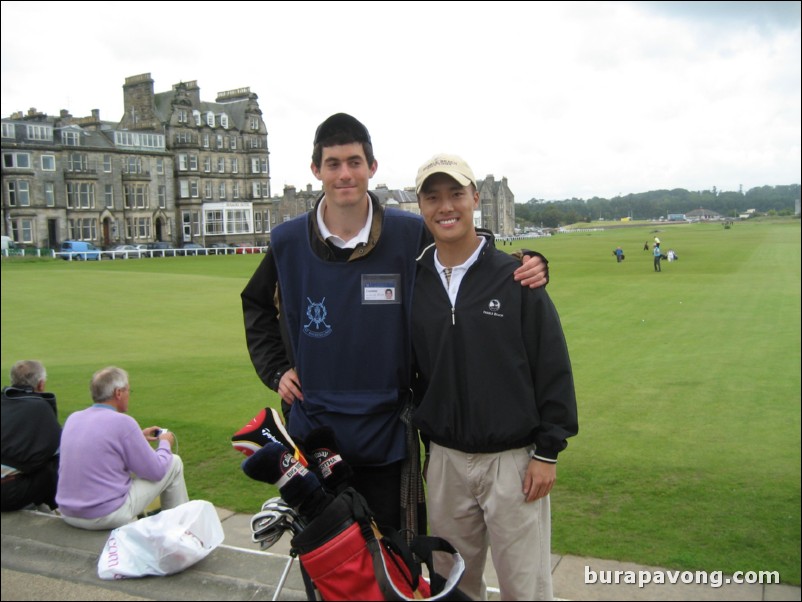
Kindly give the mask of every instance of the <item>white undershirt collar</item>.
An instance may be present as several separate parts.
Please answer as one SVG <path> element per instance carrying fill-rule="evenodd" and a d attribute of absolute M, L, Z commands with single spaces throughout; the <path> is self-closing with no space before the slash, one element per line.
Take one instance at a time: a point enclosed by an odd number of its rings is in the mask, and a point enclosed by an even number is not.
<path fill-rule="evenodd" d="M 325 241 L 329 241 L 338 248 L 347 248 L 352 249 L 361 244 L 367 244 L 370 232 L 370 227 L 372 223 L 373 211 L 372 203 L 369 197 L 367 197 L 368 205 L 368 213 L 366 222 L 360 231 L 354 237 L 347 241 L 334 234 L 329 230 L 324 221 L 324 206 L 326 201 L 325 196 L 318 205 L 316 217 L 321 235 Z"/>

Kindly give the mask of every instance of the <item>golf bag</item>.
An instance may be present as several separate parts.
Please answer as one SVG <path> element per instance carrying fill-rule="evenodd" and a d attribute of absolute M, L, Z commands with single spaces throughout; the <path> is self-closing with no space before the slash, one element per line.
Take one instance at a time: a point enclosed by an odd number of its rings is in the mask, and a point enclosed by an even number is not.
<path fill-rule="evenodd" d="M 306 525 L 291 541 L 293 555 L 297 555 L 308 580 L 323 600 L 468 600 L 456 587 L 465 569 L 462 557 L 446 540 L 437 537 L 416 536 L 408 546 L 398 532 L 381 533 L 376 526 L 366 502 L 360 494 L 349 487 L 337 496 L 322 513 Z M 451 554 L 453 566 L 448 578 L 444 578 L 434 570 L 433 554 L 437 551 Z M 421 568 L 424 563 L 428 568 L 429 582 L 422 577 Z"/>

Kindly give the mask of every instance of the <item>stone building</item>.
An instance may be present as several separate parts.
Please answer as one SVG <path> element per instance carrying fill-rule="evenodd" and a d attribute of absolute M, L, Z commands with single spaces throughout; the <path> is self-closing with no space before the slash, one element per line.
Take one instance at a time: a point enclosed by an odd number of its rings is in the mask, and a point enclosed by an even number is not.
<path fill-rule="evenodd" d="M 280 196 L 272 196 L 267 128 L 256 96 L 248 87 L 218 93 L 214 101 L 203 101 L 197 81 L 179 82 L 166 92 L 156 93 L 150 73 L 127 77 L 123 87 L 124 113 L 119 122 L 101 121 L 98 109 L 87 117 L 76 118 L 63 109 L 58 116 L 49 116 L 32 109 L 2 118 L 3 191 L 2 208 L 3 233 L 23 247 L 57 248 L 63 240 L 84 240 L 105 248 L 121 243 L 133 244 L 166 241 L 177 247 L 191 241 L 207 247 L 217 242 L 267 245 L 273 226 L 308 211 L 322 192 L 308 185 L 302 190 L 287 185 Z M 491 174 L 477 182 L 481 203 L 477 224 L 505 237 L 514 234 L 514 197 L 504 177 L 498 183 Z M 414 187 L 394 191 L 380 183 L 374 191 L 383 204 L 418 213 Z"/>
<path fill-rule="evenodd" d="M 477 185 L 480 197 L 481 226 L 500 236 L 511 236 L 515 234 L 515 214 L 514 195 L 508 185 L 507 177 L 502 177 L 501 181 L 496 181 L 493 175 L 489 175 L 483 180 L 478 180 Z"/>
<path fill-rule="evenodd" d="M 57 118 L 32 110 L 2 119 L 3 190 L 3 231 L 24 247 L 54 248 L 67 239 L 85 240 L 102 247 L 123 243 L 169 242 L 176 246 L 191 241 L 207 246 L 215 242 L 265 243 L 275 222 L 272 210 L 267 132 L 256 96 L 247 88 L 218 93 L 215 102 L 203 102 L 196 82 L 178 83 L 168 92 L 155 94 L 150 73 L 127 78 L 123 87 L 125 113 L 119 122 L 101 121 L 97 109 L 87 118 L 74 118 L 64 109 Z"/>
<path fill-rule="evenodd" d="M 89 117 L 75 118 L 64 110 L 55 118 L 31 109 L 25 114 L 20 112 L 2 120 L 3 190 L 3 231 L 21 245 L 42 248 L 53 247 L 68 239 L 86 240 L 105 246 L 121 242 L 154 240 L 171 234 L 173 215 L 173 160 L 166 148 L 164 134 L 125 132 L 100 119 L 99 111 L 94 109 Z"/>
<path fill-rule="evenodd" d="M 271 228 L 275 223 L 272 208 L 267 130 L 256 95 L 247 87 L 219 93 L 214 102 L 202 100 L 199 86 L 196 81 L 177 83 L 168 92 L 154 93 L 154 82 L 148 73 L 127 78 L 123 87 L 125 112 L 118 127 L 133 132 L 164 132 L 167 147 L 174 159 L 176 230 L 173 237 L 176 244 L 193 241 L 207 247 L 216 242 L 240 242 L 262 244 L 267 242 Z"/>

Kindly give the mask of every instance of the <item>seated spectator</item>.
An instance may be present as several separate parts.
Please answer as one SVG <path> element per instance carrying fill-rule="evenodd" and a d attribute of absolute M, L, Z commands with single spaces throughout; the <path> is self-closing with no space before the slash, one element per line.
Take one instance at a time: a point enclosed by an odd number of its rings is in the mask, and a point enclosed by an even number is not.
<path fill-rule="evenodd" d="M 142 429 L 132 417 L 126 415 L 131 391 L 127 372 L 117 367 L 107 367 L 93 374 L 90 387 L 93 406 L 70 415 L 65 423 L 61 443 L 61 459 L 56 500 L 65 522 L 76 527 L 93 530 L 112 529 L 133 521 L 160 495 L 162 509 L 172 508 L 188 501 L 181 458 L 170 451 L 175 443 L 174 434 L 155 426 Z M 149 441 L 159 441 L 155 451 Z"/>
<path fill-rule="evenodd" d="M 11 385 L 2 389 L 2 511 L 15 511 L 29 506 L 34 507 L 45 505 L 51 510 L 56 508 L 55 496 L 58 476 L 59 450 L 61 427 L 58 421 L 56 397 L 53 393 L 45 392 L 47 372 L 41 362 L 34 360 L 24 360 L 15 363 L 10 372 Z"/>

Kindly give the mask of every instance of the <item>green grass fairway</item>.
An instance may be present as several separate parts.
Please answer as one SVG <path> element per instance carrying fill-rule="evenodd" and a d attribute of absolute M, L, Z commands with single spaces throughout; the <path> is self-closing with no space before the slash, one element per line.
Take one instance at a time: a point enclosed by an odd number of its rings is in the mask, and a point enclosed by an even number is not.
<path fill-rule="evenodd" d="M 553 280 L 548 289 L 560 312 L 573 362 L 579 405 L 580 432 L 561 456 L 552 500 L 554 553 L 616 559 L 679 569 L 738 571 L 778 570 L 784 583 L 800 584 L 800 220 L 738 222 L 729 230 L 718 224 L 646 226 L 560 234 L 499 247 L 509 251 L 524 245 L 548 256 Z M 278 397 L 259 382 L 246 351 L 239 294 L 262 256 L 239 255 L 88 262 L 2 260 L 2 381 L 7 384 L 10 365 L 23 357 L 41 359 L 48 369 L 50 389 L 58 395 L 61 420 L 89 404 L 88 382 L 95 369 L 114 364 L 129 370 L 132 381 L 131 414 L 144 426 L 158 424 L 176 432 L 191 496 L 242 512 L 253 514 L 276 489 L 247 479 L 238 468 L 243 457 L 230 446 L 230 436 L 267 404 L 277 407 Z M 651 252 L 642 250 L 657 228 L 664 252 L 673 248 L 680 258 L 654 274 Z M 620 244 L 627 254 L 619 265 L 611 252 Z"/>

